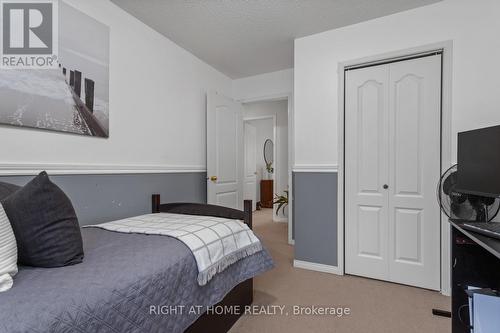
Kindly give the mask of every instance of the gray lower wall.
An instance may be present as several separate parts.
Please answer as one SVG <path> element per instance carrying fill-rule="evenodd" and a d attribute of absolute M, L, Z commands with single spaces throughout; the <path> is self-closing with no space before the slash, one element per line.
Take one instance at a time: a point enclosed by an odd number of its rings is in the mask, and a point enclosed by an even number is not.
<path fill-rule="evenodd" d="M 81 225 L 100 223 L 127 217 L 151 213 L 151 195 L 158 193 L 162 195 L 162 203 L 173 202 L 206 202 L 206 173 L 185 173 L 183 174 L 131 174 L 109 175 L 74 175 L 50 176 L 53 182 L 62 188 L 72 201 L 78 216 Z M 293 194 L 295 254 L 295 259 L 305 261 L 333 266 L 337 266 L 337 173 L 314 173 L 300 172 L 293 175 Z M 26 184 L 34 176 L 0 176 L 0 181 L 21 185 Z"/>
<path fill-rule="evenodd" d="M 193 202 L 206 203 L 206 173 L 172 173 L 170 174 L 131 174 L 109 175 L 72 175 L 50 176 L 51 180 L 63 189 L 72 201 L 78 216 L 81 225 L 85 225 L 104 222 L 127 217 L 151 213 L 151 194 L 162 194 L 162 203 L 175 202 Z M 21 185 L 26 184 L 34 176 L 1 176 L 0 181 Z"/>
<path fill-rule="evenodd" d="M 337 239 L 337 223 L 338 173 L 319 173 L 297 172 L 293 174 L 293 187 L 294 191 L 293 198 L 293 212 L 295 248 L 295 259 L 298 260 L 327 265 L 337 266 L 338 262 Z"/>

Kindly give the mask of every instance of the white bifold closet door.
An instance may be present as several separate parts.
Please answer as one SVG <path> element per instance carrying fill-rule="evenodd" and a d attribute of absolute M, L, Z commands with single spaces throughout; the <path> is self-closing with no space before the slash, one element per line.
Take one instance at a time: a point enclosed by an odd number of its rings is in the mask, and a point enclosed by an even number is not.
<path fill-rule="evenodd" d="M 440 290 L 440 211 L 436 199 L 436 188 L 440 175 L 441 117 L 441 54 L 351 70 L 346 72 L 345 127 L 345 269 L 346 273 L 436 290 Z"/>

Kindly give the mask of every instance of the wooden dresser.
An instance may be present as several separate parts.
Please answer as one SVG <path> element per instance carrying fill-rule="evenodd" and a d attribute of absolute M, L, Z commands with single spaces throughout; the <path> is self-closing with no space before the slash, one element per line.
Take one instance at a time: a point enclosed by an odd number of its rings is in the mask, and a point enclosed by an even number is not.
<path fill-rule="evenodd" d="M 273 208 L 274 190 L 274 181 L 272 180 L 261 180 L 260 189 L 260 199 L 261 207 L 266 208 Z"/>

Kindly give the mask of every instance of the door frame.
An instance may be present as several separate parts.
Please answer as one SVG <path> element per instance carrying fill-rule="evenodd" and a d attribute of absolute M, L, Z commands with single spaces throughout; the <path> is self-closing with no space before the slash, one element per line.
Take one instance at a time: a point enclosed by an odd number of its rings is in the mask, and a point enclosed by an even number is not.
<path fill-rule="evenodd" d="M 345 272 L 345 200 L 345 174 L 344 170 L 345 158 L 345 73 L 347 67 L 381 64 L 385 62 L 393 62 L 399 60 L 403 60 L 424 54 L 438 51 L 442 52 L 442 72 L 441 105 L 441 173 L 447 170 L 452 164 L 452 83 L 453 49 L 453 40 L 445 41 L 387 53 L 351 60 L 339 63 L 338 68 L 339 87 L 338 92 L 339 99 L 338 110 L 338 162 L 338 195 L 337 202 L 338 206 L 337 227 L 338 274 L 343 276 Z M 450 255 L 450 226 L 446 215 L 441 212 L 441 265 L 440 269 L 441 281 L 441 294 L 451 296 Z"/>
<path fill-rule="evenodd" d="M 290 92 L 286 92 L 269 95 L 264 95 L 251 98 L 241 99 L 236 101 L 245 104 L 259 102 L 275 101 L 286 100 L 288 109 L 288 182 L 290 198 L 288 209 L 288 245 L 294 245 L 293 230 L 293 176 L 292 172 L 294 163 L 295 150 L 294 131 L 294 102 L 293 93 L 291 90 Z"/>
<path fill-rule="evenodd" d="M 276 171 L 278 168 L 279 162 L 276 158 L 277 154 L 277 147 L 276 143 L 277 133 L 277 117 L 274 115 L 264 115 L 266 116 L 250 117 L 243 117 L 243 124 L 245 125 L 246 122 L 257 120 L 265 120 L 270 119 L 272 120 L 273 128 L 273 135 L 272 139 L 274 144 L 273 151 L 273 155 L 275 159 L 274 163 L 275 169 Z M 273 183 L 273 196 L 277 191 L 277 184 L 276 179 Z M 273 222 L 275 215 L 275 210 L 273 206 Z M 262 157 L 263 149 L 260 150 L 261 155 Z M 246 159 L 246 155 L 244 151 L 244 159 Z M 246 160 L 244 160 L 244 165 L 246 165 Z M 244 135 L 245 137 L 245 133 L 244 131 Z M 259 149 L 256 150 L 259 151 Z M 246 103 L 241 103 L 244 104 Z"/>

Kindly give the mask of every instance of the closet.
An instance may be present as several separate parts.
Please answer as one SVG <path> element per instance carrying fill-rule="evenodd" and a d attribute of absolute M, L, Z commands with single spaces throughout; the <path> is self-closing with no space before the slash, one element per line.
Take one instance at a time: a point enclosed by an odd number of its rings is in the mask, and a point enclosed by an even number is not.
<path fill-rule="evenodd" d="M 442 54 L 434 54 L 361 67 L 347 68 L 345 75 L 345 273 L 436 290 L 440 290 L 440 211 L 436 198 L 436 187 L 440 176 L 441 162 L 441 114 Z"/>

